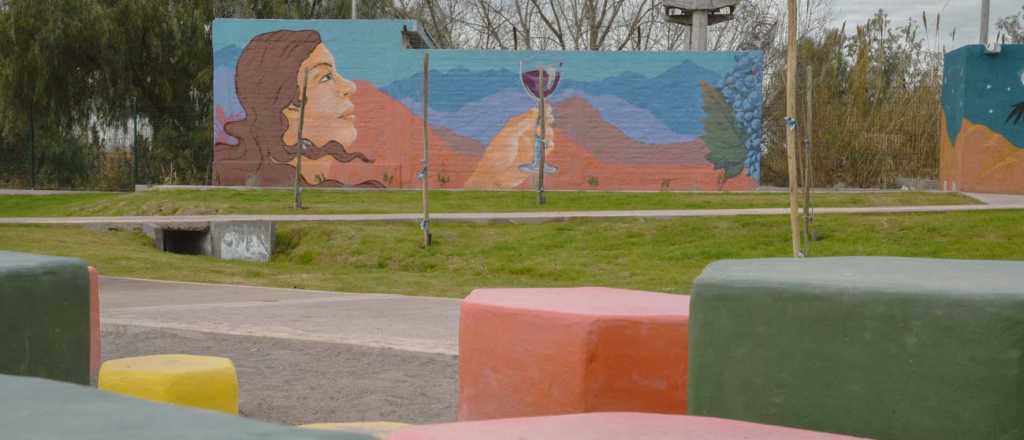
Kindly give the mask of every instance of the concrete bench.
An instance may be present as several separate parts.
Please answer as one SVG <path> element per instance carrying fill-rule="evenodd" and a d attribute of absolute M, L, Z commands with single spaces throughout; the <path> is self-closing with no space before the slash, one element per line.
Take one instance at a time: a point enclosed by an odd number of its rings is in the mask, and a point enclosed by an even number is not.
<path fill-rule="evenodd" d="M 237 377 L 233 363 L 228 359 L 219 357 L 182 355 L 156 355 L 112 360 L 103 363 L 99 371 L 98 389 L 151 401 L 192 407 L 216 411 L 234 415 L 238 414 L 239 389 Z"/>
<path fill-rule="evenodd" d="M 395 422 L 377 421 L 375 422 L 359 422 L 337 423 L 319 423 L 300 425 L 299 428 L 337 432 L 356 433 L 370 436 L 378 440 L 386 440 L 395 432 L 410 426 L 409 424 Z"/>
<path fill-rule="evenodd" d="M 401 430 L 392 435 L 389 440 L 566 440 L 609 440 L 632 439 L 657 440 L 841 440 L 855 438 L 845 436 L 721 419 L 689 416 L 634 413 L 591 413 L 583 414 L 480 421 L 418 426 Z"/>
<path fill-rule="evenodd" d="M 459 337 L 459 421 L 604 411 L 628 411 L 685 414 L 686 408 L 687 330 L 689 298 L 685 296 L 604 288 L 572 288 L 568 289 L 477 289 L 466 298 L 461 309 Z"/>
<path fill-rule="evenodd" d="M 0 252 L 0 328 L 0 373 L 40 377 L 82 384 L 90 384 L 91 356 L 98 355 L 98 320 L 97 303 L 91 300 L 90 274 L 86 265 L 78 259 L 42 256 L 10 252 Z M 91 318 L 96 315 L 96 325 L 91 325 Z"/>
<path fill-rule="evenodd" d="M 260 422 L 245 418 L 189 408 L 137 400 L 83 386 L 32 378 L 0 375 L 0 431 L 0 438 L 6 439 L 147 440 L 269 440 L 376 440 L 370 436 L 352 433 L 306 430 Z"/>
<path fill-rule="evenodd" d="M 90 319 L 90 342 L 89 365 L 90 377 L 93 378 L 97 377 L 101 359 L 101 343 L 99 305 L 99 282 L 98 273 L 95 267 L 88 267 L 89 279 L 89 285 L 90 307 L 89 315 Z"/>
<path fill-rule="evenodd" d="M 853 257 L 841 258 L 744 260 L 712 263 L 696 281 L 691 302 L 689 406 L 691 414 L 744 420 L 883 439 L 1024 439 L 1024 263 L 1016 262 Z"/>

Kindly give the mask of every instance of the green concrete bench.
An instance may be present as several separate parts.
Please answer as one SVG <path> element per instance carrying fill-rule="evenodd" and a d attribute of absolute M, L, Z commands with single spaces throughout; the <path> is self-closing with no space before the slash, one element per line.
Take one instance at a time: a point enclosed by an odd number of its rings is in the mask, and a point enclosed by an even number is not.
<path fill-rule="evenodd" d="M 839 258 L 724 261 L 710 265 L 696 281 L 691 300 L 689 414 L 736 419 L 882 439 L 1024 439 L 1024 262 L 1013 262 L 853 257 Z"/>
<path fill-rule="evenodd" d="M 48 439 L 103 440 L 220 440 L 224 439 L 243 440 L 255 439 L 296 440 L 328 439 L 345 440 L 374 440 L 373 436 L 352 433 L 306 430 L 260 422 L 213 412 L 134 399 L 81 386 L 41 379 L 0 375 L 0 434 L 0 438 L 41 440 Z"/>
<path fill-rule="evenodd" d="M 78 259 L 39 256 L 12 252 L 0 252 L 0 373 L 41 377 L 83 384 L 90 383 L 90 347 L 92 342 L 90 317 L 90 276 L 86 265 Z"/>

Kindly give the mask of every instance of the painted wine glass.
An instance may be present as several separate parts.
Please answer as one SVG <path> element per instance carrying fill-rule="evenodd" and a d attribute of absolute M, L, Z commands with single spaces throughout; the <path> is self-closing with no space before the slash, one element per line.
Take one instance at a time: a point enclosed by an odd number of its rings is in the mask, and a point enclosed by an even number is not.
<path fill-rule="evenodd" d="M 535 134 L 534 155 L 533 162 L 518 166 L 521 171 L 534 174 L 538 172 L 542 149 L 546 147 L 547 141 L 540 136 L 541 118 L 540 105 L 541 95 L 546 99 L 554 93 L 560 81 L 560 66 L 541 66 L 531 70 L 524 70 L 523 63 L 520 61 L 520 74 L 521 82 L 526 90 L 528 95 L 538 102 Z M 558 171 L 558 167 L 545 162 L 544 170 L 545 174 L 552 174 Z"/>

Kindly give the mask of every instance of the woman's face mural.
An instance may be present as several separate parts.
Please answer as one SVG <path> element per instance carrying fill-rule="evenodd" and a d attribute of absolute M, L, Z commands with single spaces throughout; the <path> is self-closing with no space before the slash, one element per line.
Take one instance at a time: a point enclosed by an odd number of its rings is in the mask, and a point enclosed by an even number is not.
<path fill-rule="evenodd" d="M 238 140 L 237 145 L 219 144 L 215 147 L 216 179 L 222 182 L 243 182 L 250 185 L 283 185 L 293 180 L 299 151 L 299 126 L 302 119 L 302 138 L 308 141 L 302 155 L 310 161 L 310 169 L 303 169 L 303 179 L 310 184 L 317 184 L 379 187 L 384 185 L 372 178 L 343 182 L 317 170 L 333 169 L 352 162 L 373 163 L 372 159 L 361 153 L 347 151 L 356 139 L 355 110 L 351 97 L 357 86 L 338 73 L 336 60 L 315 31 L 277 31 L 256 36 L 246 46 L 239 57 L 235 78 L 237 95 L 246 119 L 226 124 L 226 131 Z M 303 109 L 303 89 L 305 85 L 305 103 Z"/>
<path fill-rule="evenodd" d="M 356 85 L 342 76 L 337 70 L 336 60 L 326 47 L 320 43 L 301 64 L 296 76 L 296 83 L 301 91 L 304 81 L 306 85 L 306 103 L 304 111 L 303 137 L 318 146 L 323 146 L 333 141 L 345 146 L 351 146 L 358 135 L 355 126 L 355 107 L 351 100 L 351 95 L 356 92 Z M 300 110 L 298 103 L 293 103 L 282 111 L 288 121 L 288 127 L 284 134 L 283 140 L 286 145 L 296 145 L 298 141 L 298 133 Z"/>

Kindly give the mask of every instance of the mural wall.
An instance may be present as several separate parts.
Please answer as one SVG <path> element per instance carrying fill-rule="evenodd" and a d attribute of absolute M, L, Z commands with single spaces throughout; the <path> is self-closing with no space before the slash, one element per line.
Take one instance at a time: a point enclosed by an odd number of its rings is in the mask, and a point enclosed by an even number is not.
<path fill-rule="evenodd" d="M 539 93 L 546 93 L 546 187 L 554 189 L 649 190 L 746 190 L 758 186 L 761 151 L 762 54 L 758 52 L 565 52 L 430 50 L 429 101 L 430 180 L 433 187 L 483 189 L 529 189 L 535 179 L 540 142 Z M 299 147 L 299 119 L 304 111 L 302 177 L 308 186 L 417 187 L 422 153 L 422 51 L 402 47 L 402 28 L 415 29 L 415 21 L 350 21 L 215 20 L 213 27 L 215 115 L 214 181 L 221 185 L 287 186 L 293 183 Z M 302 109 L 302 83 L 306 85 L 306 106 Z"/>
<path fill-rule="evenodd" d="M 971 45 L 952 51 L 945 56 L 943 103 L 944 118 L 942 122 L 940 179 L 947 190 L 1024 194 L 1024 45 L 1004 45 L 1000 54 L 986 54 L 982 45 Z"/>

